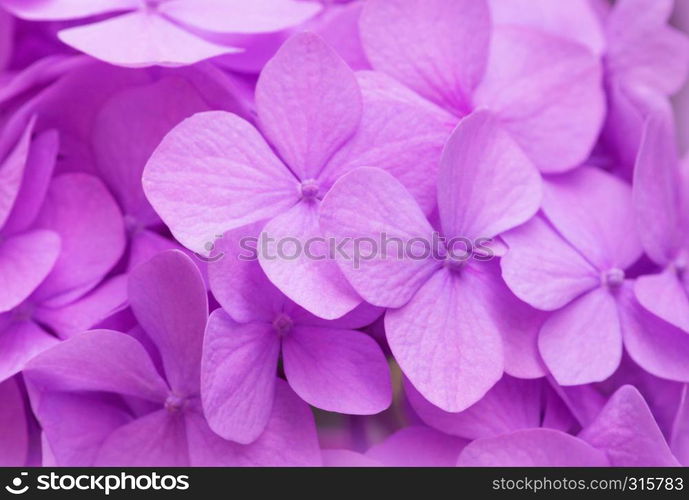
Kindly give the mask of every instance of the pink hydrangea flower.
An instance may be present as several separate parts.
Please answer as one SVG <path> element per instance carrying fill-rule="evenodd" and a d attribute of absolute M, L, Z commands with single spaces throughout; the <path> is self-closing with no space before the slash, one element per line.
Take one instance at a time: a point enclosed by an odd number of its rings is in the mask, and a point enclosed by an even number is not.
<path fill-rule="evenodd" d="M 373 257 L 354 267 L 352 260 L 338 259 L 338 264 L 353 287 L 368 303 L 389 308 L 385 318 L 387 340 L 397 361 L 414 386 L 431 402 L 448 411 L 459 411 L 478 401 L 502 377 L 504 366 L 502 335 L 517 332 L 502 311 L 520 307 L 489 263 L 481 262 L 474 253 L 468 260 L 455 248 L 442 244 L 437 257 L 427 253 L 418 257 L 379 250 Z M 538 210 L 541 200 L 541 181 L 537 170 L 491 113 L 478 112 L 462 120 L 444 148 L 438 179 L 438 206 L 441 234 L 448 239 L 463 237 L 475 242 L 482 238 L 491 238 L 528 220 Z M 342 241 L 351 238 L 371 237 L 377 241 L 382 233 L 406 243 L 415 239 L 427 242 L 433 241 L 433 228 L 412 196 L 398 180 L 380 169 L 362 168 L 349 173 L 337 182 L 325 199 L 321 208 L 321 224 L 326 234 Z"/>
<path fill-rule="evenodd" d="M 286 379 L 292 388 L 305 401 L 322 410 L 358 415 L 375 414 L 387 408 L 391 401 L 391 383 L 386 359 L 377 343 L 366 334 L 355 330 L 371 323 L 383 311 L 364 304 L 342 318 L 329 321 L 318 318 L 289 300 L 268 280 L 257 261 L 241 260 L 239 239 L 243 235 L 259 234 L 260 228 L 255 225 L 227 233 L 216 249 L 222 253 L 222 258 L 209 264 L 210 289 L 223 308 L 212 313 L 208 323 L 204 345 L 202 372 L 202 392 L 204 407 L 211 427 L 223 437 L 241 442 L 250 442 L 261 433 L 270 414 L 274 396 L 278 363 L 281 358 Z"/>
<path fill-rule="evenodd" d="M 208 309 L 205 285 L 194 263 L 180 251 L 170 250 L 155 257 L 132 272 L 129 281 L 129 296 L 132 309 L 149 339 L 149 348 L 128 334 L 106 330 L 95 330 L 78 335 L 54 347 L 32 360 L 25 373 L 32 396 L 33 409 L 43 428 L 46 446 L 56 465 L 137 465 L 178 466 L 201 465 L 209 466 L 268 465 L 317 465 L 320 460 L 312 417 L 306 406 L 284 385 L 277 384 L 274 405 L 264 432 L 253 444 L 246 446 L 221 439 L 208 426 L 201 410 L 200 393 L 201 350 Z M 55 366 L 63 367 L 56 374 Z"/>
<path fill-rule="evenodd" d="M 559 172 L 576 167 L 585 160 L 594 144 L 606 113 L 601 79 L 602 71 L 598 58 L 585 47 L 568 39 L 550 35 L 543 30 L 514 25 L 492 25 L 488 2 L 480 0 L 373 0 L 366 3 L 360 24 L 363 46 L 373 68 L 393 77 L 413 91 L 445 118 L 451 130 L 460 118 L 474 110 L 487 109 L 492 111 L 536 165 L 544 172 Z"/>
<path fill-rule="evenodd" d="M 304 240 L 319 236 L 318 211 L 322 198 L 339 177 L 358 166 L 373 165 L 388 169 L 415 194 L 426 211 L 432 210 L 434 203 L 433 173 L 445 133 L 435 117 L 411 100 L 379 92 L 376 79 L 370 79 L 368 74 L 357 75 L 316 35 L 305 33 L 292 37 L 265 67 L 257 84 L 256 95 L 258 122 L 262 134 L 249 122 L 233 114 L 219 112 L 201 113 L 183 122 L 168 134 L 149 160 L 143 175 L 143 186 L 149 201 L 180 243 L 193 251 L 204 254 L 216 239 L 226 231 L 265 219 L 263 232 L 274 241 L 268 253 L 277 256 L 276 243 L 287 236 Z M 259 256 L 262 267 L 272 282 L 291 299 L 317 316 L 330 319 L 340 317 L 356 307 L 362 301 L 330 259 L 268 259 L 262 251 Z M 323 253 L 325 249 L 317 248 L 313 252 Z"/>
<path fill-rule="evenodd" d="M 225 33 L 246 34 L 278 31 L 299 24 L 317 13 L 321 9 L 317 3 L 291 0 L 253 0 L 249 2 L 242 0 L 100 0 L 96 2 L 85 2 L 78 0 L 53 0 L 45 1 L 3 0 L 0 5 L 21 18 L 33 20 L 65 20 L 85 18 L 107 14 L 118 14 L 88 24 L 64 29 L 57 34 L 62 41 L 80 51 L 107 62 L 123 66 L 180 65 L 190 64 L 219 55 L 243 51 L 240 47 L 213 42 L 212 35 Z"/>

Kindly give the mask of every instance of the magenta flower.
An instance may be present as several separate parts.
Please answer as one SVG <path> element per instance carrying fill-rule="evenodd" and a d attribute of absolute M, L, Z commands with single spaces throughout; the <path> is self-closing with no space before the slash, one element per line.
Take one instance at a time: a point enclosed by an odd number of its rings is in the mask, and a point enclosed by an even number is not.
<path fill-rule="evenodd" d="M 684 114 L 689 86 L 689 9 L 671 0 L 0 0 L 0 466 L 347 466 L 372 467 L 535 466 L 658 467 L 689 465 L 689 169 Z"/>
<path fill-rule="evenodd" d="M 681 169 L 671 129 L 661 117 L 654 117 L 647 124 L 638 155 L 634 176 L 634 199 L 641 240 L 647 255 L 663 270 L 658 274 L 638 277 L 635 285 L 636 296 L 644 307 L 661 318 L 689 333 L 689 286 L 684 272 L 689 264 L 689 241 L 684 230 L 687 223 L 689 203 L 689 180 Z"/>
<path fill-rule="evenodd" d="M 132 310 L 150 340 L 150 350 L 128 334 L 105 330 L 95 330 L 78 335 L 58 345 L 32 360 L 25 373 L 32 397 L 33 408 L 44 430 L 46 445 L 57 465 L 156 465 L 160 466 L 219 465 L 316 465 L 319 459 L 312 417 L 306 407 L 282 384 L 277 385 L 274 405 L 264 433 L 250 447 L 223 440 L 210 430 L 202 413 L 200 399 L 200 371 L 203 336 L 208 311 L 206 291 L 202 278 L 193 262 L 181 252 L 172 250 L 160 254 L 132 272 L 129 281 L 129 293 Z"/>
<path fill-rule="evenodd" d="M 9 14 L 1 10 L 0 11 L 0 73 L 9 65 L 13 50 L 13 32 L 14 20 Z"/>
<path fill-rule="evenodd" d="M 605 107 L 599 60 L 586 47 L 566 39 L 549 35 L 541 30 L 511 25 L 491 25 L 491 13 L 487 2 L 483 0 L 374 0 L 367 2 L 361 20 L 361 35 L 365 51 L 374 69 L 389 74 L 419 95 L 453 127 L 460 118 L 477 109 L 490 109 L 542 172 L 559 172 L 576 167 L 585 160 L 594 144 L 604 117 Z"/>
<path fill-rule="evenodd" d="M 378 79 L 370 79 L 367 73 L 357 75 L 315 34 L 299 34 L 287 41 L 262 72 L 256 88 L 256 104 L 259 123 L 265 138 L 248 122 L 233 114 L 219 112 L 201 113 L 183 122 L 168 134 L 149 161 L 143 174 L 143 186 L 149 201 L 179 242 L 193 251 L 205 254 L 216 239 L 226 231 L 265 219 L 263 231 L 272 240 L 267 254 L 277 255 L 276 242 L 288 237 L 303 241 L 321 235 L 317 215 L 321 200 L 338 178 L 359 165 L 374 165 L 389 169 L 416 195 L 426 210 L 431 211 L 434 204 L 432 173 L 442 144 L 444 133 L 434 116 L 405 97 L 390 96 L 378 88 Z M 362 301 L 330 259 L 268 259 L 262 251 L 259 255 L 261 265 L 271 281 L 292 300 L 317 316 L 329 319 L 340 317 L 355 308 Z M 314 252 L 322 256 L 326 249 L 316 247 Z"/>
<path fill-rule="evenodd" d="M 469 443 L 465 440 L 448 436 L 429 428 L 421 426 L 409 426 L 391 435 L 384 441 L 369 448 L 365 455 L 369 459 L 375 460 L 381 465 L 389 467 L 448 467 L 455 466 L 457 457 L 463 448 Z"/>
<path fill-rule="evenodd" d="M 625 277 L 625 270 L 640 258 L 642 251 L 635 227 L 631 188 L 625 183 L 600 170 L 584 166 L 573 173 L 546 179 L 542 209 L 548 220 L 538 217 L 503 236 L 510 249 L 501 262 L 504 280 L 516 295 L 536 308 L 555 312 L 544 322 L 539 335 L 539 350 L 551 373 L 561 385 L 573 385 L 603 380 L 612 374 L 619 364 L 622 353 L 622 330 L 619 314 L 622 290 L 633 285 Z"/>
<path fill-rule="evenodd" d="M 383 441 L 371 447 L 364 453 L 359 453 L 351 450 L 335 448 L 322 450 L 324 465 L 329 467 L 453 467 L 456 463 L 457 457 L 468 441 L 450 436 L 421 425 L 410 425 L 390 435 Z"/>
<path fill-rule="evenodd" d="M 385 317 L 387 339 L 395 358 L 416 388 L 432 403 L 448 411 L 459 411 L 478 401 L 502 376 L 504 364 L 502 334 L 514 328 L 499 311 L 510 303 L 502 281 L 489 264 L 480 262 L 475 253 L 469 260 L 450 244 L 447 248 L 441 244 L 438 255 L 400 256 L 382 251 L 356 267 L 352 261 L 339 259 L 338 264 L 356 291 L 371 304 L 390 308 Z M 541 199 L 541 181 L 537 170 L 489 112 L 478 112 L 464 119 L 452 135 L 443 153 L 438 180 L 438 206 L 442 235 L 449 239 L 462 237 L 472 241 L 493 237 L 528 220 L 538 209 Z M 337 182 L 321 206 L 321 224 L 327 235 L 344 242 L 346 238 L 371 237 L 377 241 L 382 233 L 406 242 L 417 240 L 432 242 L 433 228 L 409 192 L 389 174 L 379 169 L 361 168 L 348 174 Z"/>
<path fill-rule="evenodd" d="M 124 248 L 124 233 L 121 215 L 114 201 L 97 178 L 81 173 L 65 174 L 51 178 L 58 146 L 56 133 L 45 132 L 30 143 L 33 120 L 6 159 L 1 171 L 6 180 L 2 203 L 4 220 L 0 234 L 0 281 L 3 285 L 0 294 L 0 349 L 4 353 L 0 363 L 0 379 L 5 379 L 18 372 L 31 357 L 58 341 L 49 331 L 66 336 L 81 328 L 90 326 L 126 299 L 118 281 L 109 282 L 97 288 L 105 276 L 118 260 Z M 91 300 L 94 293 L 98 300 Z"/>
<path fill-rule="evenodd" d="M 587 0 L 573 0 L 565 2 L 553 2 L 549 0 L 489 0 L 492 21 L 496 25 L 512 25 L 523 26 L 540 30 L 552 35 L 568 39 L 587 47 L 594 55 L 601 55 L 605 49 L 605 36 L 601 18 L 600 6 L 595 1 Z"/>
<path fill-rule="evenodd" d="M 327 411 L 363 415 L 381 412 L 389 406 L 392 398 L 389 370 L 385 357 L 376 342 L 366 334 L 355 330 L 373 322 L 382 311 L 364 304 L 340 319 L 329 321 L 314 316 L 287 298 L 267 279 L 258 262 L 241 260 L 239 239 L 244 235 L 258 234 L 260 227 L 254 226 L 227 233 L 217 248 L 222 252 L 223 258 L 209 264 L 209 275 L 212 292 L 224 309 L 211 313 L 204 342 L 202 370 L 202 396 L 204 408 L 211 428 L 225 438 L 244 443 L 252 442 L 262 432 L 271 413 L 275 389 L 278 364 L 280 357 L 288 384 L 307 403 Z"/>
<path fill-rule="evenodd" d="M 556 430 L 541 428 L 518 431 L 500 436 L 478 439 L 469 444 L 460 454 L 458 466 L 485 466 L 588 467 L 609 466 L 625 467 L 679 466 L 643 398 L 631 385 L 619 389 L 610 399 L 592 423 L 576 436 Z"/>
<path fill-rule="evenodd" d="M 675 418 L 671 436 L 671 448 L 673 453 L 683 466 L 689 466 L 689 399 L 686 395 L 686 386 L 678 409 Z"/>
<path fill-rule="evenodd" d="M 0 407 L 0 467 L 17 467 L 26 465 L 29 453 L 29 427 L 22 390 L 16 378 L 12 378 L 0 383 L 0 399 L 3 403 Z"/>
<path fill-rule="evenodd" d="M 621 0 L 616 3 L 604 19 L 606 41 L 605 66 L 609 110 L 601 141 L 612 154 L 615 166 L 623 168 L 625 173 L 631 177 L 645 122 L 648 116 L 660 109 L 669 108 L 666 98 L 678 92 L 689 74 L 689 37 L 668 24 L 674 2 L 669 0 Z"/>
<path fill-rule="evenodd" d="M 58 35 L 61 40 L 75 49 L 112 64 L 137 67 L 155 65 L 173 66 L 191 64 L 223 54 L 241 52 L 243 48 L 214 42 L 212 35 L 225 33 L 244 34 L 274 32 L 299 24 L 316 14 L 321 9 L 317 3 L 291 0 L 253 0 L 249 2 L 241 0 L 100 0 L 96 3 L 71 0 L 51 0 L 40 2 L 17 0 L 2 0 L 1 5 L 19 17 L 32 20 L 71 20 L 107 14 L 118 14 L 103 20 L 97 20 L 91 23 L 61 30 Z"/>
<path fill-rule="evenodd" d="M 522 429 L 527 429 L 541 426 L 543 416 L 547 414 L 546 405 L 542 405 L 543 395 L 548 386 L 543 379 L 531 380 L 518 379 L 505 375 L 477 402 L 463 411 L 454 413 L 444 411 L 426 400 L 410 383 L 405 384 L 405 392 L 412 408 L 425 424 L 446 434 L 470 440 L 506 434 Z"/>

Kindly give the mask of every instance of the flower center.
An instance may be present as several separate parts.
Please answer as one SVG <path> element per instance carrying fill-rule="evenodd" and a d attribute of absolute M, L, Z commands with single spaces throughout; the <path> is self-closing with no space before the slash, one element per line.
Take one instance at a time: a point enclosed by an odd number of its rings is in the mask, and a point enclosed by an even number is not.
<path fill-rule="evenodd" d="M 274 329 L 280 336 L 284 336 L 290 332 L 294 325 L 293 321 L 289 316 L 281 312 L 273 321 L 272 325 Z"/>
<path fill-rule="evenodd" d="M 458 272 L 462 270 L 467 262 L 467 258 L 465 257 L 453 256 L 448 254 L 443 262 L 443 266 L 449 270 L 454 272 Z"/>
<path fill-rule="evenodd" d="M 16 321 L 20 322 L 29 320 L 32 318 L 34 311 L 34 305 L 29 302 L 23 302 L 12 311 L 12 318 Z"/>
<path fill-rule="evenodd" d="M 170 394 L 167 398 L 164 404 L 165 409 L 170 413 L 178 413 L 183 410 L 186 405 L 186 399 L 178 396 L 174 394 Z"/>
<path fill-rule="evenodd" d="M 158 6 L 168 0 L 141 0 L 142 8 L 145 10 L 149 11 L 153 11 L 157 10 Z"/>
<path fill-rule="evenodd" d="M 300 194 L 303 199 L 308 200 L 312 200 L 316 199 L 319 194 L 320 189 L 317 181 L 313 179 L 309 179 L 302 182 L 299 188 Z"/>
<path fill-rule="evenodd" d="M 135 217 L 128 214 L 123 216 L 123 220 L 125 228 L 126 233 L 132 235 L 140 229 L 139 223 Z"/>
<path fill-rule="evenodd" d="M 601 274 L 601 284 L 609 288 L 617 288 L 623 284 L 625 277 L 624 271 L 618 268 L 611 268 Z"/>

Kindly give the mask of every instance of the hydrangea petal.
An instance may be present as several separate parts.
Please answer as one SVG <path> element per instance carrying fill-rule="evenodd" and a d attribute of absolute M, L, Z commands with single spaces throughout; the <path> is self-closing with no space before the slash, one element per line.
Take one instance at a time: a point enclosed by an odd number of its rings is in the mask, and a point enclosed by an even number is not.
<path fill-rule="evenodd" d="M 558 309 L 583 293 L 599 285 L 600 279 L 594 267 L 561 238 L 557 234 L 547 222 L 540 217 L 536 217 L 527 223 L 502 235 L 510 250 L 501 260 L 502 275 L 509 288 L 521 299 L 539 309 L 548 310 Z"/>
<path fill-rule="evenodd" d="M 602 381 L 611 375 L 619 365 L 622 354 L 622 337 L 616 302 L 612 294 L 606 288 L 598 288 L 583 295 L 550 316 L 542 326 L 539 338 L 539 349 L 544 361 L 555 379 L 562 385 L 576 385 Z"/>
<path fill-rule="evenodd" d="M 65 391 L 103 391 L 128 395 L 162 403 L 167 397 L 169 390 L 164 381 L 158 374 L 148 355 L 141 344 L 133 338 L 125 334 L 107 330 L 93 330 L 73 337 L 56 345 L 51 349 L 34 358 L 25 369 L 35 387 Z"/>
<path fill-rule="evenodd" d="M 677 256 L 681 241 L 681 234 L 679 230 L 680 218 L 678 211 L 680 207 L 680 198 L 679 159 L 670 124 L 660 116 L 656 115 L 648 119 L 645 125 L 638 150 L 634 171 L 633 188 L 633 196 L 639 230 L 639 236 L 646 252 L 652 260 L 660 265 L 666 265 Z"/>
<path fill-rule="evenodd" d="M 20 136 L 9 152 L 5 152 L 0 149 L 0 154 L 7 153 L 0 163 L 0 228 L 4 225 L 12 210 L 14 204 L 22 185 L 22 181 L 28 158 L 31 144 L 31 139 L 35 123 L 35 117 L 28 122 Z"/>
<path fill-rule="evenodd" d="M 21 319 L 13 321 L 12 321 L 0 331 L 0 349 L 3 355 L 0 365 L 0 382 L 22 371 L 27 363 L 37 355 L 58 343 L 58 339 L 31 320 Z"/>
<path fill-rule="evenodd" d="M 405 391 L 413 409 L 426 424 L 444 433 L 468 439 L 476 439 L 506 434 L 521 429 L 536 427 L 540 425 L 541 409 L 541 395 L 542 385 L 540 381 L 526 381 L 504 375 L 478 402 L 463 411 L 454 413 L 444 411 L 428 402 L 410 383 L 405 383 Z"/>
<path fill-rule="evenodd" d="M 492 283 L 475 270 L 465 266 L 458 277 L 446 270 L 438 271 L 422 286 L 404 307 L 387 311 L 385 318 L 386 335 L 390 347 L 403 372 L 426 399 L 446 411 L 462 411 L 478 401 L 502 377 L 503 367 L 502 338 L 487 303 Z"/>
<path fill-rule="evenodd" d="M 640 276 L 634 281 L 634 292 L 641 305 L 647 310 L 673 325 L 689 333 L 689 298 L 687 290 L 676 269 L 672 266 L 657 274 Z"/>
<path fill-rule="evenodd" d="M 490 238 L 504 231 L 517 226 L 531 218 L 538 211 L 541 200 L 541 180 L 538 172 L 519 147 L 499 125 L 497 120 L 491 113 L 483 111 L 471 114 L 463 119 L 449 138 L 443 151 L 438 180 L 438 207 L 444 233 L 449 236 L 460 236 L 474 240 L 481 238 Z"/>
<path fill-rule="evenodd" d="M 675 420 L 672 433 L 671 448 L 674 455 L 676 456 L 683 466 L 687 466 L 689 462 L 689 390 L 685 384 L 680 405 Z"/>
<path fill-rule="evenodd" d="M 406 303 L 439 265 L 429 258 L 414 258 L 410 255 L 399 256 L 401 246 L 410 247 L 408 242 L 414 238 L 421 238 L 430 245 L 433 229 L 412 197 L 400 182 L 383 170 L 372 168 L 358 168 L 339 179 L 323 200 L 320 211 L 320 225 L 326 236 L 341 244 L 346 256 L 335 254 L 340 268 L 356 291 L 369 303 L 385 307 L 398 307 Z M 355 238 L 365 244 L 365 238 L 373 240 L 376 244 L 354 245 Z M 372 257 L 364 259 L 368 254 Z"/>
<path fill-rule="evenodd" d="M 1 231 L 6 235 L 28 230 L 39 213 L 49 187 L 51 178 L 53 173 L 58 152 L 58 133 L 54 130 L 41 133 L 33 139 L 25 167 L 22 184 L 17 194 L 12 210 Z"/>
<path fill-rule="evenodd" d="M 389 369 L 384 354 L 376 342 L 365 333 L 351 330 L 311 327 L 297 325 L 283 340 L 283 361 L 286 378 L 293 389 L 304 401 L 323 410 L 349 414 L 366 415 L 378 413 L 390 406 L 392 399 L 392 392 Z"/>
<path fill-rule="evenodd" d="M 140 5 L 138 0 L 100 0 L 96 2 L 87 2 L 80 0 L 1 0 L 0 5 L 22 19 L 37 21 L 55 21 L 86 17 L 117 11 L 135 9 Z"/>
<path fill-rule="evenodd" d="M 296 175 L 303 181 L 316 178 L 332 155 L 355 133 L 361 119 L 362 109 L 362 97 L 354 73 L 333 49 L 328 46 L 319 36 L 312 33 L 301 33 L 290 38 L 264 67 L 256 86 L 256 104 L 259 122 L 264 133 Z"/>
<path fill-rule="evenodd" d="M 14 52 L 14 43 L 15 21 L 13 17 L 7 11 L 0 11 L 0 70 L 4 71 L 9 64 Z"/>
<path fill-rule="evenodd" d="M 343 449 L 324 449 L 322 452 L 323 465 L 326 467 L 382 467 L 381 463 L 362 454 L 351 450 Z"/>
<path fill-rule="evenodd" d="M 41 304 L 37 306 L 33 317 L 40 323 L 48 326 L 62 338 L 66 338 L 74 334 L 86 331 L 115 312 L 124 308 L 127 302 L 127 281 L 126 276 L 120 275 L 104 281 L 101 285 L 85 296 L 76 301 L 61 307 L 52 307 L 48 304 Z"/>
<path fill-rule="evenodd" d="M 329 254 L 330 247 L 324 243 L 318 217 L 318 204 L 313 202 L 301 202 L 282 214 L 269 221 L 263 229 L 261 238 L 266 238 L 265 252 L 259 252 L 259 261 L 263 270 L 274 285 L 295 302 L 317 316 L 328 319 L 338 318 L 349 312 L 361 303 L 361 299 L 349 283 Z"/>
<path fill-rule="evenodd" d="M 633 263 L 643 254 L 636 226 L 631 188 L 627 183 L 599 169 L 591 167 L 583 167 L 569 173 L 548 178 L 544 186 L 543 211 L 559 232 L 593 264 L 602 272 L 616 267 L 624 270 Z"/>
<path fill-rule="evenodd" d="M 0 407 L 0 467 L 24 467 L 28 458 L 29 444 L 28 421 L 21 390 L 17 380 L 13 378 L 0 383 L 0 399 L 3 403 Z"/>
<path fill-rule="evenodd" d="M 553 2 L 549 0 L 489 0 L 494 24 L 498 25 L 511 24 L 527 26 L 543 30 L 550 34 L 566 38 L 586 46 L 595 54 L 602 54 L 606 43 L 602 26 L 595 9 L 589 0 L 571 0 L 564 2 Z"/>
<path fill-rule="evenodd" d="M 288 299 L 271 283 L 258 262 L 259 236 L 264 223 L 258 223 L 226 232 L 215 244 L 211 260 L 208 264 L 208 270 L 210 286 L 214 296 L 230 316 L 236 321 L 242 323 L 272 321 L 277 313 L 283 309 Z"/>
<path fill-rule="evenodd" d="M 179 250 L 169 250 L 154 257 L 129 273 L 128 295 L 132 309 L 139 323 L 158 348 L 162 357 L 166 375 L 172 389 L 180 392 L 180 395 L 194 394 L 198 391 L 200 376 L 200 363 L 204 332 L 208 313 L 208 303 L 205 285 L 198 269 L 192 260 Z"/>
<path fill-rule="evenodd" d="M 608 42 L 607 57 L 608 70 L 613 77 L 656 89 L 667 95 L 675 93 L 684 83 L 689 72 L 689 40 L 685 34 L 667 24 L 674 2 L 670 0 L 623 0 L 616 3 L 606 21 L 606 33 Z"/>
<path fill-rule="evenodd" d="M 530 429 L 515 432 L 511 434 L 489 438 L 475 440 L 464 449 L 459 458 L 458 465 L 473 467 L 603 467 L 610 465 L 604 453 L 594 448 L 581 439 L 556 430 L 546 429 Z"/>
<path fill-rule="evenodd" d="M 213 431 L 224 438 L 245 444 L 255 441 L 264 430 L 272 412 L 280 344 L 278 335 L 269 323 L 254 323 L 242 324 L 234 322 L 227 313 L 217 309 L 210 316 L 205 334 L 201 372 L 201 390 L 204 412 Z"/>
<path fill-rule="evenodd" d="M 201 466 L 270 466 L 274 467 L 297 466 L 321 466 L 321 458 L 313 415 L 309 407 L 297 397 L 284 381 L 277 380 L 273 410 L 265 430 L 258 439 L 249 445 L 242 445 L 221 439 L 211 431 L 200 415 L 190 415 L 187 419 L 187 432 L 191 464 Z"/>
<path fill-rule="evenodd" d="M 34 230 L 10 238 L 0 244 L 0 312 L 9 310 L 18 305 L 29 296 L 49 274 L 58 259 L 60 252 L 60 238 L 54 231 L 40 230 Z"/>
<path fill-rule="evenodd" d="M 226 231 L 277 215 L 295 204 L 298 199 L 298 183 L 288 169 L 279 161 L 254 127 L 236 115 L 224 112 L 207 112 L 197 114 L 181 123 L 166 136 L 148 161 L 142 179 L 144 190 L 150 203 L 170 229 L 178 241 L 191 250 L 204 255 L 207 251 L 206 245 L 211 244 Z"/>
<path fill-rule="evenodd" d="M 579 434 L 580 438 L 606 453 L 613 467 L 666 467 L 679 466 L 646 403 L 637 389 L 632 386 L 622 386 L 609 400 L 596 419 Z"/>
<path fill-rule="evenodd" d="M 474 107 L 492 109 L 499 117 L 501 122 L 540 170 L 546 172 L 561 172 L 578 166 L 589 154 L 596 140 L 605 116 L 605 100 L 601 82 L 602 70 L 599 60 L 584 47 L 574 42 L 533 29 L 515 26 L 494 27 L 491 49 L 491 56 L 486 75 L 474 98 Z"/>
<path fill-rule="evenodd" d="M 111 96 L 104 104 L 96 117 L 91 136 L 99 174 L 110 188 L 120 203 L 124 213 L 129 215 L 152 218 L 147 212 L 152 211 L 141 188 L 141 175 L 147 160 L 166 134 L 177 124 L 197 112 L 208 110 L 208 106 L 190 82 L 181 78 L 167 77 L 151 84 L 125 88 Z"/>
<path fill-rule="evenodd" d="M 60 40 L 72 47 L 91 56 L 111 64 L 130 67 L 140 67 L 153 65 L 176 66 L 192 64 L 215 56 L 242 51 L 235 47 L 219 45 L 193 35 L 157 14 L 144 11 L 139 11 L 111 18 L 91 24 L 64 29 L 57 34 Z"/>
<path fill-rule="evenodd" d="M 360 22 L 362 41 L 366 53 L 374 68 L 391 75 L 424 97 L 461 116 L 469 112 L 472 93 L 484 75 L 489 52 L 490 14 L 487 3 L 483 0 L 372 0 L 365 5 Z"/>
<path fill-rule="evenodd" d="M 113 431 L 103 443 L 93 464 L 98 467 L 120 467 L 124 466 L 133 467 L 189 467 L 189 454 L 186 439 L 185 420 L 164 410 L 159 410 L 137 419 Z"/>
<path fill-rule="evenodd" d="M 61 250 L 60 255 L 51 272 L 37 292 L 41 298 L 48 298 L 77 289 L 94 285 L 115 265 L 123 253 L 125 244 L 124 226 L 121 214 L 115 201 L 99 179 L 91 175 L 79 173 L 66 173 L 53 178 L 44 204 L 36 222 L 38 227 L 52 230 L 59 234 L 61 242 Z"/>
<path fill-rule="evenodd" d="M 31 385 L 30 375 L 27 383 L 30 391 L 33 410 L 41 426 L 42 431 L 43 457 L 43 466 L 67 466 L 78 467 L 93 466 L 95 458 L 102 443 L 114 430 L 130 422 L 132 417 L 129 409 L 115 395 L 99 393 L 80 393 L 38 390 Z"/>
<path fill-rule="evenodd" d="M 436 204 L 435 173 L 440 155 L 448 133 L 446 124 L 441 120 L 442 116 L 424 106 L 412 101 L 396 98 L 369 88 L 377 78 L 385 76 L 378 73 L 368 71 L 357 73 L 357 79 L 362 87 L 363 99 L 363 112 L 360 125 L 355 135 L 331 159 L 319 177 L 326 187 L 330 187 L 340 176 L 357 167 L 366 166 L 374 166 L 386 170 L 398 179 L 415 198 L 426 214 L 430 213 Z"/>
<path fill-rule="evenodd" d="M 366 452 L 366 456 L 389 467 L 451 467 L 455 465 L 460 452 L 466 446 L 467 441 L 456 437 L 448 436 L 429 428 L 421 426 L 413 426 L 402 429 L 391 435 L 383 442 L 373 446 Z"/>
<path fill-rule="evenodd" d="M 286 304 L 284 310 L 293 319 L 296 324 L 307 326 L 318 327 L 353 330 L 363 328 L 370 325 L 383 315 L 385 310 L 364 302 L 342 317 L 331 320 L 327 320 L 316 316 L 310 313 L 304 309 L 294 304 Z"/>
<path fill-rule="evenodd" d="M 495 287 L 494 294 L 494 316 L 499 325 L 503 340 L 504 368 L 506 373 L 515 377 L 527 379 L 540 378 L 548 372 L 538 350 L 538 336 L 541 328 L 548 314 L 533 307 L 517 298 L 506 286 Z"/>
<path fill-rule="evenodd" d="M 635 297 L 631 285 L 627 285 L 621 291 L 619 299 L 620 318 L 626 350 L 634 361 L 651 374 L 667 379 L 685 382 L 689 382 L 689 367 L 686 362 L 689 351 L 689 334 L 645 310 Z"/>
<path fill-rule="evenodd" d="M 318 3 L 289 0 L 253 0 L 249 2 L 242 0 L 194 0 L 194 2 L 176 1 L 162 3 L 158 8 L 161 13 L 175 20 L 202 30 L 221 33 L 241 33 L 252 34 L 276 32 L 303 23 L 320 11 L 321 7 Z"/>

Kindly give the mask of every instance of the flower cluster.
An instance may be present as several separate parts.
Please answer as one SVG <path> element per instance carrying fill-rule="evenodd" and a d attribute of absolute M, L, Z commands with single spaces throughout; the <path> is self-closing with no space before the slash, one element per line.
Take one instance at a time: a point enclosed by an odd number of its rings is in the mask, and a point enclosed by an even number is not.
<path fill-rule="evenodd" d="M 133 466 L 689 466 L 689 163 L 681 160 L 689 114 L 683 87 L 689 73 L 688 3 L 669 0 L 107 0 L 0 0 L 0 465 Z"/>

